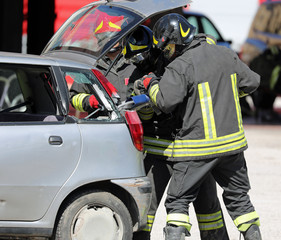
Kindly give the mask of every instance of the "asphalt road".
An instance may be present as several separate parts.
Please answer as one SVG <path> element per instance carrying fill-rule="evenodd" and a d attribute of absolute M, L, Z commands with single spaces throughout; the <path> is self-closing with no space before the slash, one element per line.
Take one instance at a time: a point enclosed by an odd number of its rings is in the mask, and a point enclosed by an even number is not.
<path fill-rule="evenodd" d="M 281 239 L 281 157 L 281 122 L 280 125 L 266 125 L 244 124 L 245 132 L 249 147 L 245 152 L 251 186 L 252 187 L 249 193 L 252 201 L 260 217 L 261 225 L 261 229 L 263 240 L 272 240 Z M 159 240 L 164 239 L 162 230 L 165 225 L 166 215 L 163 203 L 164 198 L 163 198 L 155 219 L 155 223 L 152 230 L 152 240 Z M 222 191 L 218 185 L 218 192 L 225 218 L 230 240 L 239 240 L 239 233 L 229 216 L 225 208 L 221 197 Z M 200 240 L 196 217 L 192 205 L 190 211 L 190 220 L 193 225 L 191 231 L 191 237 L 185 239 L 194 240 Z"/>

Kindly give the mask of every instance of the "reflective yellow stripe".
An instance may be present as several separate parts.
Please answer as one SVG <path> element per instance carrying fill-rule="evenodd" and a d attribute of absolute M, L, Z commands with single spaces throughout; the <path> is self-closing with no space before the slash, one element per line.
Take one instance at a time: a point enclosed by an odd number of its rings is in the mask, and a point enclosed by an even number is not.
<path fill-rule="evenodd" d="M 204 139 L 200 140 L 179 140 L 171 141 L 162 139 L 158 139 L 149 137 L 144 137 L 144 144 L 145 151 L 151 154 L 160 155 L 171 157 L 182 157 L 205 156 L 210 155 L 227 152 L 242 148 L 247 145 L 247 142 L 243 131 L 239 131 L 239 132 L 221 137 L 213 139 L 207 140 Z"/>
<path fill-rule="evenodd" d="M 217 137 L 215 123 L 213 111 L 212 101 L 209 84 L 210 83 L 206 82 L 198 85 L 199 94 L 203 121 L 205 136 L 206 139 L 212 139 Z"/>
<path fill-rule="evenodd" d="M 191 224 L 189 222 L 189 216 L 185 214 L 177 213 L 172 213 L 167 215 L 167 223 L 176 225 L 177 226 L 181 226 L 185 227 L 189 232 L 191 228 Z"/>
<path fill-rule="evenodd" d="M 127 52 L 126 46 L 125 46 L 122 51 L 122 54 L 125 56 Z"/>
<path fill-rule="evenodd" d="M 149 95 L 153 104 L 157 106 L 156 98 L 157 94 L 159 91 L 159 86 L 158 84 L 154 84 L 150 89 L 149 91 Z"/>
<path fill-rule="evenodd" d="M 212 44 L 216 45 L 216 42 L 211 38 L 207 37 L 206 40 L 208 44 Z"/>
<path fill-rule="evenodd" d="M 97 28 L 95 29 L 95 33 L 102 28 L 103 24 L 103 21 L 101 21 L 101 22 Z"/>
<path fill-rule="evenodd" d="M 200 230 L 210 230 L 222 228 L 224 226 L 222 218 L 222 214 L 221 211 L 219 211 L 214 213 L 208 214 L 196 214 Z"/>
<path fill-rule="evenodd" d="M 138 112 L 139 117 L 143 120 L 149 120 L 153 117 L 154 113 L 154 110 L 150 107 L 147 107 L 140 109 Z"/>
<path fill-rule="evenodd" d="M 222 146 L 217 146 L 208 148 L 200 149 L 176 149 L 173 150 L 173 157 L 178 157 L 197 156 L 204 156 L 218 154 L 232 151 L 240 149 L 248 144 L 245 138 L 242 139 L 242 140 L 232 143 L 227 144 Z"/>
<path fill-rule="evenodd" d="M 78 111 L 84 112 L 85 110 L 83 108 L 83 104 L 82 106 L 84 98 L 90 95 L 91 94 L 80 93 L 82 94 L 79 94 L 75 95 L 72 99 L 72 103 L 75 109 L 80 110 Z"/>
<path fill-rule="evenodd" d="M 188 34 L 190 32 L 190 28 L 187 29 L 187 31 L 184 31 L 180 22 L 180 30 L 182 37 L 184 37 L 185 38 Z"/>
<path fill-rule="evenodd" d="M 256 221 L 251 223 L 243 224 L 238 227 L 238 230 L 242 232 L 246 232 L 251 225 L 255 225 L 260 226 L 260 221 L 258 220 Z"/>
<path fill-rule="evenodd" d="M 217 220 L 222 218 L 222 214 L 221 211 L 218 211 L 218 212 L 210 214 L 196 214 L 197 218 L 199 222 L 209 222 Z"/>
<path fill-rule="evenodd" d="M 147 215 L 147 223 L 145 228 L 140 230 L 144 231 L 151 232 L 153 224 L 155 217 L 156 216 L 151 215 Z"/>
<path fill-rule="evenodd" d="M 239 90 L 239 98 L 241 98 L 248 95 L 248 93 L 246 93 L 241 90 Z"/>
<path fill-rule="evenodd" d="M 199 227 L 200 230 L 202 231 L 218 229 L 224 227 L 223 220 L 221 219 L 219 220 L 214 222 L 206 223 L 198 223 Z"/>
<path fill-rule="evenodd" d="M 133 50 L 134 51 L 144 49 L 148 47 L 147 45 L 139 46 L 131 44 L 129 44 L 129 45 L 132 51 Z"/>
<path fill-rule="evenodd" d="M 237 217 L 234 221 L 235 226 L 238 227 L 240 225 L 248 222 L 255 219 L 258 219 L 259 217 L 256 211 L 253 212 L 249 213 L 248 213 L 241 216 Z"/>
<path fill-rule="evenodd" d="M 231 75 L 232 86 L 234 98 L 236 109 L 238 124 L 239 129 L 240 131 L 243 130 L 242 121 L 242 117 L 240 105 L 239 101 L 239 97 L 237 87 L 237 75 L 236 73 Z"/>
<path fill-rule="evenodd" d="M 175 148 L 191 148 L 200 147 L 200 148 L 204 147 L 208 147 L 218 145 L 222 145 L 222 144 L 226 145 L 229 143 L 231 143 L 242 139 L 245 138 L 244 133 L 244 131 L 240 131 L 238 132 L 213 139 L 205 140 L 207 139 L 195 140 L 175 140 L 174 147 Z"/>
<path fill-rule="evenodd" d="M 270 78 L 270 89 L 272 90 L 274 89 L 277 82 L 279 78 L 281 70 L 281 66 L 277 65 L 273 70 Z"/>
<path fill-rule="evenodd" d="M 158 42 L 153 35 L 153 42 L 156 46 L 158 43 Z"/>
<path fill-rule="evenodd" d="M 110 21 L 109 21 L 108 25 L 113 28 L 117 28 L 115 29 L 121 30 L 121 27 L 115 24 Z"/>
<path fill-rule="evenodd" d="M 172 147 L 173 143 L 174 142 L 169 140 L 163 139 L 154 138 L 150 137 L 144 136 L 144 142 L 145 144 L 149 144 L 158 146 L 162 146 L 166 148 L 168 147 Z"/>

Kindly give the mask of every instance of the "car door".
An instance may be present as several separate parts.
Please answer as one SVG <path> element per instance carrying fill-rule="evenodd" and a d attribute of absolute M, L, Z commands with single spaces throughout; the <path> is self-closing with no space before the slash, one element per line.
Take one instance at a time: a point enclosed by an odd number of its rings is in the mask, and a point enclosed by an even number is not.
<path fill-rule="evenodd" d="M 81 149 L 81 142 L 79 130 L 75 123 L 66 123 L 66 119 L 58 114 L 54 94 L 52 97 L 52 86 L 47 90 L 51 83 L 52 77 L 51 68 L 30 66 L 22 66 L 10 64 L 6 65 L 0 64 L 0 79 L 13 79 L 14 83 L 9 83 L 9 87 L 0 89 L 3 102 L 0 113 L 0 215 L 0 221 L 34 221 L 42 218 L 50 206 L 57 193 L 74 171 L 78 163 Z M 28 97 L 32 98 L 32 103 L 27 102 Z M 44 78 L 47 78 L 49 82 L 45 85 Z"/>

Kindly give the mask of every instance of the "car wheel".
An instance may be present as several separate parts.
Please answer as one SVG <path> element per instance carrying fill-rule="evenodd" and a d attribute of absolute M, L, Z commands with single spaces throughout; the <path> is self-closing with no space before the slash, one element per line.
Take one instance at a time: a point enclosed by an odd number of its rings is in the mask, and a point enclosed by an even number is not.
<path fill-rule="evenodd" d="M 76 196 L 70 200 L 61 215 L 56 229 L 54 239 L 57 240 L 86 240 L 90 239 L 109 240 L 132 240 L 132 223 L 130 214 L 122 201 L 110 193 L 99 191 L 94 192 L 85 192 Z"/>

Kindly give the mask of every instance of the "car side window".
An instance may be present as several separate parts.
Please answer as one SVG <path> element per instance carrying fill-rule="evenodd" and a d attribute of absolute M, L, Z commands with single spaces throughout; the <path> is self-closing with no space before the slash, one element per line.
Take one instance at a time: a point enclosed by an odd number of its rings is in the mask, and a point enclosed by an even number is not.
<path fill-rule="evenodd" d="M 195 27 L 196 27 L 196 34 L 200 33 L 199 32 L 199 25 L 196 17 L 194 16 L 190 16 L 188 17 L 187 18 L 188 22 Z"/>
<path fill-rule="evenodd" d="M 57 103 L 55 95 L 51 73 L 48 67 L 29 66 L 12 64 L 0 64 L 0 122 L 33 122 L 56 121 L 62 120 L 63 117 L 58 115 Z"/>
<path fill-rule="evenodd" d="M 220 36 L 214 26 L 207 18 L 203 17 L 201 17 L 201 21 L 202 25 L 203 28 L 205 33 L 208 34 L 212 35 L 214 37 L 218 40 L 220 39 Z"/>

